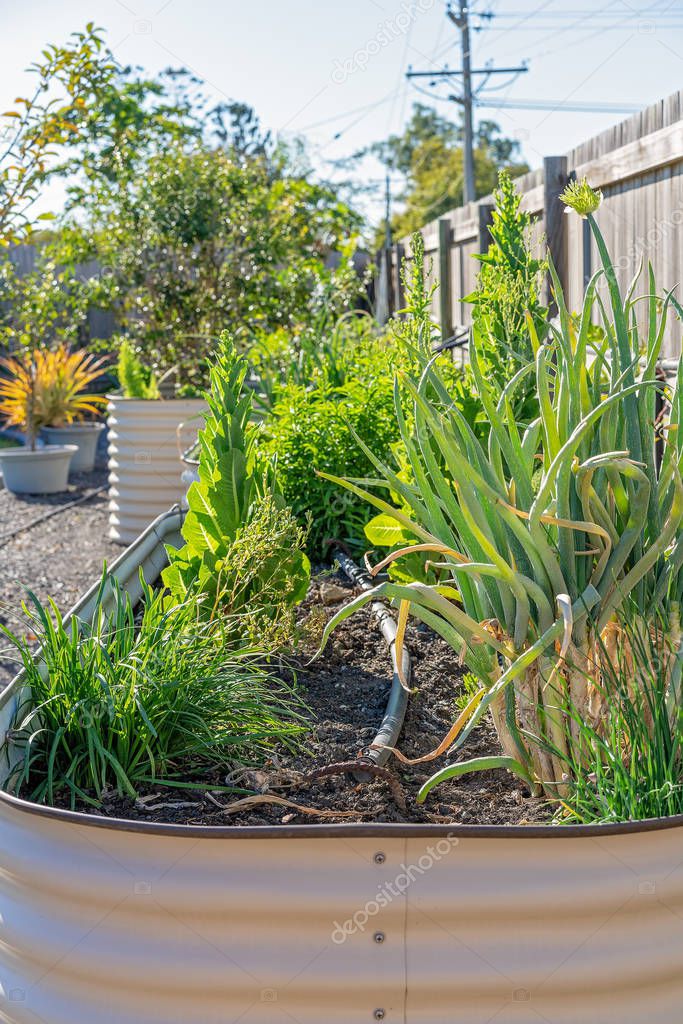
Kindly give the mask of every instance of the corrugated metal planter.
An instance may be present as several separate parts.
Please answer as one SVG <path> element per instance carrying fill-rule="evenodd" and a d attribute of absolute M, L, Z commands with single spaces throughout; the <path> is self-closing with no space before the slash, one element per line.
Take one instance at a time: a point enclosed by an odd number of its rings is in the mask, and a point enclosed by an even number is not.
<path fill-rule="evenodd" d="M 290 1024 L 361 1024 L 378 1019 L 413 1024 L 529 1024 L 541 1020 L 558 1024 L 674 1024 L 683 1004 L 683 818 L 602 828 L 363 825 L 199 828 L 116 821 L 38 807 L 4 794 L 0 796 L 0 1020 L 14 1024 Z M 176 512 L 159 520 L 112 569 L 134 591 L 138 563 L 152 580 L 164 563 L 163 542 L 176 543 L 180 517 Z M 6 731 L 21 678 L 0 701 L 0 730 Z M 79 607 L 86 614 L 92 592 Z"/>
<path fill-rule="evenodd" d="M 130 544 L 152 520 L 182 498 L 185 488 L 181 479 L 182 469 L 180 454 L 196 437 L 205 403 L 200 399 L 147 400 L 126 398 L 109 395 L 108 422 L 110 537 L 121 544 Z"/>

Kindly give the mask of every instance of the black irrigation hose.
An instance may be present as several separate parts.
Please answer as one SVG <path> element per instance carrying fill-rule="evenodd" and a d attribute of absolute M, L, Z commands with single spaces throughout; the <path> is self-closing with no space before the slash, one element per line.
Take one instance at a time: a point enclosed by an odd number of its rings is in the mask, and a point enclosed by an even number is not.
<path fill-rule="evenodd" d="M 397 628 L 395 620 L 386 605 L 380 601 L 372 601 L 371 609 L 377 620 L 390 652 L 393 670 L 392 685 L 384 716 L 378 732 L 370 745 L 362 751 L 358 758 L 358 763 L 361 770 L 354 775 L 361 781 L 367 781 L 367 773 L 362 772 L 362 765 L 384 766 L 391 754 L 390 748 L 396 747 L 404 721 L 408 703 L 408 691 L 401 682 L 396 651 L 396 640 Z M 334 552 L 334 556 L 346 576 L 355 584 L 365 591 L 372 590 L 374 585 L 372 578 L 366 570 L 358 566 L 346 553 L 338 548 Z M 411 665 L 409 652 L 404 645 L 402 660 L 403 677 L 407 687 L 410 683 Z"/>
<path fill-rule="evenodd" d="M 15 537 L 21 533 L 27 531 L 51 518 L 77 506 L 84 503 L 107 489 L 107 484 L 85 492 L 76 499 L 61 506 L 56 506 L 49 511 L 19 526 L 13 530 L 0 536 L 0 547 L 2 547 Z"/>

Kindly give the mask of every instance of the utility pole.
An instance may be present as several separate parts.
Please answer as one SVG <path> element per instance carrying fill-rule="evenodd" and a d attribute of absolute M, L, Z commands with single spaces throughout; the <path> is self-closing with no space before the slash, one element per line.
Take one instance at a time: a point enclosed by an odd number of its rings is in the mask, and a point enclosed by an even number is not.
<path fill-rule="evenodd" d="M 434 82 L 453 77 L 462 77 L 462 91 L 460 95 L 452 95 L 448 98 L 460 104 L 463 109 L 464 135 L 463 145 L 464 153 L 464 179 L 463 198 L 464 204 L 476 200 L 474 165 L 474 109 L 479 91 L 483 89 L 490 76 L 496 74 L 519 74 L 528 71 L 527 65 L 501 68 L 486 67 L 477 69 L 472 69 L 469 18 L 470 13 L 466 0 L 459 0 L 457 13 L 448 3 L 446 13 L 448 18 L 460 31 L 462 69 L 457 70 L 417 71 L 409 70 L 406 75 L 407 79 L 418 78 L 428 78 Z M 474 76 L 483 76 L 483 82 L 476 91 L 472 88 Z"/>
<path fill-rule="evenodd" d="M 464 125 L 464 186 L 463 199 L 465 204 L 475 201 L 474 152 L 473 109 L 471 59 L 469 25 L 469 13 L 465 0 L 459 0 L 459 11 L 457 15 L 449 5 L 447 9 L 447 17 L 460 29 L 463 88 L 462 101 Z"/>

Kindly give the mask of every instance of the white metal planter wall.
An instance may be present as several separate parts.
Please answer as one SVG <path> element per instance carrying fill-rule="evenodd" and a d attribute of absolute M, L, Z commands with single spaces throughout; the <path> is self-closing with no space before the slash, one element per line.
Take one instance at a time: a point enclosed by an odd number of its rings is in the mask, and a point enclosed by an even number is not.
<path fill-rule="evenodd" d="M 0 1021 L 11 1024 L 357 1024 L 375 1020 L 411 1024 L 646 1024 L 675 1024 L 683 1005 L 683 818 L 633 825 L 584 828 L 368 825 L 194 828 L 108 820 L 37 807 L 4 794 L 0 794 Z M 165 563 L 164 543 L 177 544 L 181 515 L 175 512 L 159 518 L 111 568 L 134 598 L 139 595 L 138 566 L 152 583 Z M 0 735 L 4 738 L 22 682 L 19 676 L 0 698 Z M 84 618 L 91 612 L 94 590 L 75 609 Z"/>
<path fill-rule="evenodd" d="M 307 827 L 291 830 L 225 828 L 210 831 L 173 825 L 127 831 L 61 812 L 49 817 L 4 795 L 0 797 L 1 865 L 0 1020 L 19 1024 L 220 1024 L 236 1021 L 263 1024 L 280 1022 L 360 1024 L 377 1019 L 415 1024 L 527 1024 L 540 1019 L 557 1024 L 674 1024 L 683 1004 L 683 827 L 630 834 L 559 835 L 523 838 L 524 829 L 493 828 L 489 839 L 466 827 L 419 836 L 419 827 L 376 826 L 372 837 L 363 826 Z"/>
<path fill-rule="evenodd" d="M 110 536 L 121 543 L 130 544 L 158 516 L 182 498 L 185 488 L 181 480 L 182 468 L 178 450 L 190 445 L 202 424 L 201 416 L 206 404 L 200 399 L 182 399 L 151 401 L 110 396 L 108 410 L 110 526 Z M 185 424 L 179 438 L 177 432 L 180 424 Z"/>

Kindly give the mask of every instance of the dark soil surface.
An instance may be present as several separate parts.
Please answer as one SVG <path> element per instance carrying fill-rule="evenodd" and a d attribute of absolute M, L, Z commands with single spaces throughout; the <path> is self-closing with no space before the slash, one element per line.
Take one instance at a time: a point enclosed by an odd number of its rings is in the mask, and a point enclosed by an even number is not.
<path fill-rule="evenodd" d="M 233 784 L 260 795 L 263 803 L 233 812 L 225 808 L 241 797 L 218 791 L 208 796 L 202 792 L 153 787 L 136 801 L 112 795 L 98 812 L 107 816 L 198 825 L 290 825 L 344 822 L 397 822 L 515 824 L 549 821 L 552 811 L 546 803 L 527 796 L 520 781 L 503 771 L 473 774 L 441 785 L 421 807 L 414 800 L 421 783 L 450 760 L 447 755 L 421 765 L 405 766 L 393 756 L 387 764 L 393 786 L 383 777 L 360 783 L 344 772 L 313 780 L 305 778 L 320 768 L 353 760 L 372 741 L 383 716 L 391 684 L 390 655 L 370 610 L 363 610 L 338 628 L 319 661 L 296 667 L 299 685 L 313 715 L 307 754 L 286 754 L 260 771 L 242 771 L 216 781 L 217 785 Z M 427 628 L 412 627 L 407 637 L 412 657 L 414 686 L 399 747 L 410 758 L 428 753 L 438 745 L 459 713 L 457 698 L 463 693 L 462 672 L 453 651 Z M 501 752 L 492 725 L 487 721 L 474 732 L 460 759 Z M 319 606 L 319 586 L 314 582 L 303 613 Z M 265 800 L 273 796 L 294 802 L 307 811 Z"/>
<path fill-rule="evenodd" d="M 25 624 L 20 606 L 29 588 L 42 600 L 52 596 L 61 612 L 66 612 L 101 573 L 103 560 L 110 562 L 123 550 L 107 537 L 108 524 L 107 495 L 105 490 L 73 508 L 65 508 L 69 503 L 106 484 L 106 472 L 101 468 L 93 473 L 74 475 L 70 480 L 68 491 L 56 495 L 16 496 L 0 488 L 0 621 L 14 631 L 23 633 Z M 0 690 L 11 680 L 17 669 L 16 653 L 0 639 Z M 39 517 L 55 511 L 59 513 L 31 526 Z"/>

